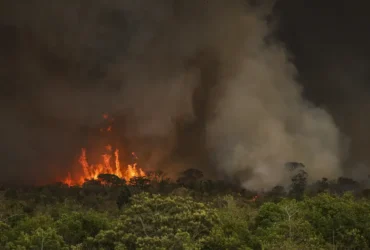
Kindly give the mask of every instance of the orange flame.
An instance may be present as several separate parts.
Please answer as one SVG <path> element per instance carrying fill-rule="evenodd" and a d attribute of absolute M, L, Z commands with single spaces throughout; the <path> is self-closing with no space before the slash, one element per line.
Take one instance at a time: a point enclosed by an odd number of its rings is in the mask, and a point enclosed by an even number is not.
<path fill-rule="evenodd" d="M 123 166 L 120 161 L 119 156 L 119 150 L 117 149 L 112 153 L 112 145 L 107 145 L 105 148 L 108 153 L 102 154 L 102 163 L 95 164 L 89 165 L 86 154 L 86 149 L 84 148 L 81 149 L 81 154 L 79 158 L 79 163 L 82 168 L 82 173 L 77 177 L 72 178 L 71 174 L 69 172 L 67 178 L 63 182 L 69 186 L 81 185 L 87 180 L 97 180 L 100 174 L 113 174 L 127 181 L 134 177 L 138 177 L 145 176 L 144 171 L 138 167 L 136 163 L 131 165 Z M 101 128 L 100 131 L 103 132 L 112 132 L 112 127 L 110 124 L 107 129 Z M 105 120 L 110 119 L 112 123 L 115 118 L 111 118 L 106 113 L 102 115 Z M 132 152 L 132 155 L 136 161 L 138 158 L 134 152 Z M 114 158 L 114 161 L 111 159 Z"/>
<path fill-rule="evenodd" d="M 68 176 L 65 180 L 65 181 L 63 182 L 69 186 L 73 185 L 72 184 L 72 180 L 70 172 L 68 172 Z"/>
<path fill-rule="evenodd" d="M 69 172 L 67 178 L 62 182 L 69 186 L 81 185 L 87 180 L 97 180 L 100 174 L 113 174 L 127 181 L 134 177 L 138 177 L 145 176 L 144 171 L 138 167 L 136 163 L 132 164 L 122 167 L 119 157 L 119 150 L 117 149 L 115 150 L 113 155 L 108 153 L 102 155 L 102 163 L 89 165 L 86 155 L 86 149 L 82 148 L 80 157 L 79 162 L 82 168 L 82 172 L 80 176 L 72 178 L 71 174 Z M 112 147 L 109 145 L 106 146 L 107 151 L 112 151 Z M 112 158 L 114 158 L 114 166 L 111 165 Z"/>

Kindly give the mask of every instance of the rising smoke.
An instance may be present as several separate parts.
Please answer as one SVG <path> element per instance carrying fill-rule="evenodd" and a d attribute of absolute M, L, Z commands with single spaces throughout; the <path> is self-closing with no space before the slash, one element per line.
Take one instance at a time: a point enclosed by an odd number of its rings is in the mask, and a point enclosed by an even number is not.
<path fill-rule="evenodd" d="M 18 170 L 50 169 L 50 155 L 65 165 L 83 141 L 81 127 L 93 127 L 99 124 L 103 111 L 118 117 L 125 117 L 124 124 L 116 129 L 137 149 L 149 152 L 146 162 L 148 166 L 176 172 L 185 167 L 194 166 L 232 177 L 238 175 L 243 186 L 249 188 L 267 188 L 288 182 L 283 163 L 294 161 L 303 162 L 311 178 L 335 177 L 341 174 L 340 134 L 330 115 L 323 110 L 312 106 L 301 97 L 301 87 L 295 80 L 297 73 L 283 45 L 271 39 L 272 29 L 266 20 L 271 8 L 270 4 L 254 7 L 241 0 L 217 0 L 207 1 L 185 0 L 162 0 L 153 2 L 144 0 L 54 2 L 38 0 L 31 3 L 12 3 L 8 5 L 2 19 L 4 30 L 14 30 L 17 50 L 7 58 L 16 58 L 14 64 L 8 64 L 2 80 L 14 87 L 8 89 L 16 98 L 5 100 L 2 110 L 7 112 L 7 120 L 2 123 L 2 148 L 8 158 L 8 163 Z"/>

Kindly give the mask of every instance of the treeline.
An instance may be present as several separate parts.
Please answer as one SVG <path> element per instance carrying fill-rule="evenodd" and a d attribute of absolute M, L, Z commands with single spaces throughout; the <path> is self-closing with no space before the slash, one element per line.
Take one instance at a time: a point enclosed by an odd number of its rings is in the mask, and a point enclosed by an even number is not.
<path fill-rule="evenodd" d="M 102 250 L 143 249 L 284 249 L 370 249 L 370 193 L 366 182 L 361 183 L 346 178 L 330 181 L 325 178 L 312 184 L 307 184 L 307 173 L 300 168 L 292 174 L 291 185 L 286 188 L 280 186 L 261 192 L 248 191 L 225 181 L 205 180 L 201 171 L 194 169 L 185 170 L 176 181 L 172 181 L 162 172 L 148 173 L 147 177 L 132 178 L 128 183 L 114 175 L 100 175 L 98 180 L 87 180 L 82 187 L 69 187 L 61 183 L 40 187 L 2 188 L 0 196 L 0 249 L 28 250 L 39 249 L 47 250 L 70 249 Z"/>

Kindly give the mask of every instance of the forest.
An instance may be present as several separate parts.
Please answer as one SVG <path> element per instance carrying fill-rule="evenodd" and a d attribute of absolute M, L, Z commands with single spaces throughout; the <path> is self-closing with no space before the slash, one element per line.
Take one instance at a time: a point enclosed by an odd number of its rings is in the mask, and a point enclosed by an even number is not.
<path fill-rule="evenodd" d="M 369 181 L 360 182 L 342 177 L 335 180 L 322 179 L 312 183 L 307 181 L 308 175 L 302 168 L 291 174 L 291 182 L 287 187 L 277 186 L 272 189 L 258 192 L 246 190 L 237 185 L 227 181 L 207 180 L 201 171 L 194 169 L 188 169 L 176 180 L 172 180 L 160 171 L 149 173 L 144 177 L 136 177 L 127 182 L 111 174 L 101 174 L 97 180 L 86 180 L 82 186 L 70 186 L 60 183 L 35 187 L 26 186 L 1 187 L 0 200 L 0 249 L 9 250 L 79 250 L 170 249 L 230 249 L 370 249 L 370 196 Z"/>

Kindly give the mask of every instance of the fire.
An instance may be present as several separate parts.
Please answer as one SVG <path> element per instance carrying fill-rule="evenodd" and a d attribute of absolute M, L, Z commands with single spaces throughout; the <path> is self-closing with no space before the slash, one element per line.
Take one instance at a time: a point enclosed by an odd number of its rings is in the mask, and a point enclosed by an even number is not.
<path fill-rule="evenodd" d="M 143 170 L 137 166 L 137 163 L 125 165 L 120 162 L 120 157 L 118 148 L 113 151 L 112 145 L 105 146 L 106 153 L 101 155 L 101 162 L 97 164 L 89 164 L 86 154 L 86 149 L 84 148 L 81 149 L 81 153 L 78 162 L 82 169 L 80 176 L 72 176 L 69 172 L 67 178 L 62 182 L 70 186 L 81 185 L 87 180 L 97 180 L 100 174 L 112 174 L 118 176 L 118 177 L 127 181 L 134 177 L 146 176 Z M 105 131 L 109 132 L 113 130 L 111 125 L 106 129 L 100 129 L 101 132 Z M 103 117 L 106 121 L 109 117 L 108 114 L 103 114 Z M 138 158 L 133 151 L 132 155 L 136 161 Z M 111 121 L 115 121 L 112 118 Z"/>
<path fill-rule="evenodd" d="M 143 170 L 137 166 L 137 163 L 127 165 L 122 167 L 119 157 L 119 151 L 120 150 L 116 149 L 113 154 L 107 153 L 102 155 L 102 159 L 101 163 L 95 164 L 89 164 L 87 160 L 86 149 L 82 148 L 81 153 L 79 160 L 82 170 L 81 176 L 73 178 L 69 172 L 68 176 L 63 182 L 69 186 L 81 185 L 87 180 L 97 180 L 100 174 L 113 174 L 117 176 L 122 179 L 128 181 L 132 178 L 135 177 L 146 176 Z M 107 145 L 106 148 L 111 149 L 111 145 Z M 114 162 L 114 164 L 110 163 Z"/>

